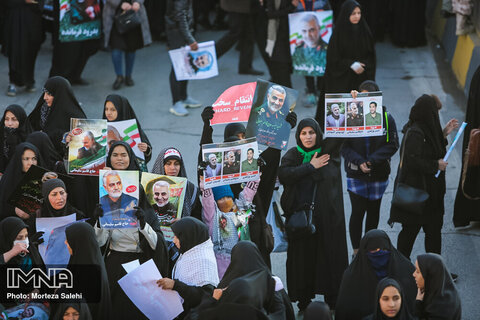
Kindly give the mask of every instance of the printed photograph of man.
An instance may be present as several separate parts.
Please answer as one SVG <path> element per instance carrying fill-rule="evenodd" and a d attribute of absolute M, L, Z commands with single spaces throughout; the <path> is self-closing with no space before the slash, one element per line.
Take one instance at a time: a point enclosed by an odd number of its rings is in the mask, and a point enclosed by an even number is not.
<path fill-rule="evenodd" d="M 102 145 L 95 141 L 94 135 L 91 131 L 87 131 L 84 136 L 82 142 L 83 143 L 83 147 L 79 148 L 78 151 L 77 159 L 87 158 L 92 156 L 96 154 L 102 147 Z"/>
<path fill-rule="evenodd" d="M 240 171 L 240 164 L 238 160 L 236 158 L 234 149 L 227 152 L 225 152 L 224 159 L 225 159 L 223 169 L 223 175 L 233 174 L 241 172 Z"/>
<path fill-rule="evenodd" d="M 364 124 L 363 118 L 360 112 L 358 106 L 356 102 L 351 102 L 349 106 L 347 122 L 347 126 L 352 127 L 356 127 L 365 125 Z"/>
<path fill-rule="evenodd" d="M 160 180 L 155 183 L 152 188 L 153 190 L 153 196 L 155 203 L 152 205 L 157 215 L 160 225 L 165 226 L 171 225 L 176 219 L 177 214 L 177 210 L 173 204 L 169 202 L 170 194 L 170 185 L 167 181 Z"/>
<path fill-rule="evenodd" d="M 377 104 L 375 101 L 371 101 L 369 105 L 369 113 L 365 115 L 365 125 L 368 126 L 376 126 L 381 125 L 381 114 L 377 112 L 376 113 L 377 108 Z"/>
<path fill-rule="evenodd" d="M 330 110 L 329 114 L 326 119 L 326 126 L 329 127 L 344 127 L 345 123 L 345 115 L 341 112 L 339 104 L 335 104 L 330 105 Z"/>
<path fill-rule="evenodd" d="M 253 148 L 249 148 L 247 151 L 247 159 L 243 161 L 242 161 L 241 165 L 242 169 L 242 172 L 247 172 L 254 171 L 258 169 L 258 165 L 257 160 L 258 159 L 254 158 L 254 150 Z"/>
<path fill-rule="evenodd" d="M 317 75 L 323 75 L 326 64 L 326 57 L 327 51 L 326 51 L 328 44 L 322 39 L 320 30 L 321 28 L 319 21 L 316 15 L 312 13 L 313 14 L 307 14 L 303 16 L 299 24 L 299 30 L 302 36 L 301 40 L 297 46 L 292 56 L 292 61 L 294 66 L 310 66 L 312 70 L 309 73 Z M 314 70 L 319 67 L 323 70 Z"/>
<path fill-rule="evenodd" d="M 211 177 L 213 177 L 221 175 L 221 171 L 222 167 L 221 166 L 221 162 L 219 165 L 217 162 L 217 158 L 216 154 L 212 153 L 208 155 L 208 161 L 209 163 L 206 168 L 205 172 L 205 176 L 206 178 Z"/>
<path fill-rule="evenodd" d="M 111 145 L 113 145 L 114 142 L 123 140 L 122 137 L 119 132 L 114 126 L 108 125 L 107 130 L 107 144 L 109 149 Z"/>
<path fill-rule="evenodd" d="M 100 198 L 100 203 L 105 213 L 116 211 L 117 212 L 121 212 L 120 209 L 122 209 L 126 212 L 134 209 L 133 207 L 137 206 L 138 200 L 130 195 L 123 193 L 123 186 L 121 178 L 118 172 L 114 170 L 110 170 L 103 175 L 103 188 L 108 193 Z M 119 216 L 113 217 L 118 218 Z"/>

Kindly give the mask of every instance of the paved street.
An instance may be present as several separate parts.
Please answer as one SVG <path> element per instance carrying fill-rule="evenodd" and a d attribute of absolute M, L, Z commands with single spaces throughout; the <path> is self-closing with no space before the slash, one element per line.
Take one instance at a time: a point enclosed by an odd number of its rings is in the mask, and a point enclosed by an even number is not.
<path fill-rule="evenodd" d="M 434 46 L 411 49 L 394 48 L 390 43 L 379 43 L 377 47 L 377 82 L 384 94 L 384 103 L 395 119 L 400 130 L 407 121 L 410 108 L 417 97 L 424 93 L 434 93 L 439 96 L 444 106 L 440 114 L 443 125 L 454 116 L 461 122 L 464 118 L 466 99 L 456 85 L 452 72 L 443 60 L 441 49 Z M 191 110 L 190 116 L 183 118 L 175 117 L 168 112 L 171 102 L 168 78 L 170 64 L 165 44 L 157 43 L 138 52 L 133 77 L 136 83 L 134 87 L 123 88 L 117 92 L 129 98 L 153 146 L 154 157 L 149 165 L 150 169 L 159 150 L 169 145 L 178 147 L 185 158 L 188 175 L 194 180 L 202 123 L 200 116 L 202 108 Z M 460 142 L 449 160 L 447 172 L 447 192 L 445 200 L 445 215 L 443 233 L 443 255 L 451 271 L 460 275 L 457 284 L 462 300 L 463 319 L 470 320 L 480 319 L 480 305 L 477 300 L 480 284 L 480 224 L 456 230 L 452 223 L 453 207 L 461 166 Z M 115 77 L 109 53 L 101 51 L 90 59 L 82 76 L 92 84 L 84 87 L 74 87 L 74 91 L 89 118 L 101 118 L 104 98 L 112 91 L 111 86 Z M 238 52 L 233 49 L 219 60 L 220 75 L 213 79 L 189 82 L 189 94 L 207 105 L 213 103 L 216 97 L 230 86 L 257 80 L 254 76 L 237 75 Z M 28 94 L 19 89 L 16 98 L 7 97 L 4 93 L 8 84 L 8 61 L 2 56 L 0 60 L 0 91 L 0 109 L 14 103 L 24 106 L 27 112 L 32 110 L 41 94 L 42 85 L 46 81 L 50 67 L 52 50 L 48 39 L 43 45 L 36 66 L 37 92 Z M 397 223 L 392 229 L 387 225 L 394 178 L 393 174 L 383 201 L 379 228 L 386 230 L 395 244 L 400 227 Z M 285 253 L 276 253 L 272 255 L 274 273 L 281 277 L 285 282 Z M 300 101 L 295 109 L 299 120 L 315 113 L 314 108 L 305 108 Z M 220 38 L 221 32 L 203 32 L 198 37 L 199 42 Z M 421 232 L 414 247 L 412 258 L 424 252 L 423 237 Z M 294 88 L 300 91 L 302 97 L 305 85 L 303 77 L 293 76 Z M 345 215 L 348 224 L 350 214 L 350 205 L 344 182 Z M 223 137 L 223 126 L 217 126 L 214 132 L 214 140 L 220 141 Z M 257 53 L 254 68 L 266 71 L 266 67 Z M 392 168 L 397 168 L 399 159 L 397 152 L 392 161 Z M 293 130 L 290 139 L 290 147 L 295 145 Z"/>

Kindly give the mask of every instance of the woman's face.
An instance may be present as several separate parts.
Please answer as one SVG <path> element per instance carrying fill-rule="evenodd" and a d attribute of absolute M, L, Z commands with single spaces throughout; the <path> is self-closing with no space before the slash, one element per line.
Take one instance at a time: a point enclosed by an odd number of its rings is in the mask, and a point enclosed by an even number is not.
<path fill-rule="evenodd" d="M 80 318 L 80 314 L 77 310 L 72 307 L 68 307 L 65 311 L 63 315 L 63 320 L 77 320 Z"/>
<path fill-rule="evenodd" d="M 19 121 L 15 115 L 10 111 L 6 111 L 5 115 L 4 126 L 10 128 L 15 129 L 19 127 Z"/>
<path fill-rule="evenodd" d="M 54 96 L 52 95 L 47 91 L 45 91 L 44 94 L 44 100 L 49 107 L 51 107 L 53 103 L 54 99 Z"/>
<path fill-rule="evenodd" d="M 23 172 L 27 172 L 32 165 L 37 165 L 37 159 L 34 151 L 30 150 L 31 149 L 26 149 L 22 155 L 22 163 L 23 167 L 22 170 Z"/>
<path fill-rule="evenodd" d="M 110 161 L 113 169 L 118 170 L 123 170 L 127 169 L 130 163 L 130 159 L 127 151 L 125 147 L 121 145 L 118 145 L 113 149 Z"/>
<path fill-rule="evenodd" d="M 117 118 L 118 114 L 117 110 L 115 106 L 111 101 L 107 101 L 105 105 L 105 114 L 107 118 L 108 121 L 115 121 Z"/>
<path fill-rule="evenodd" d="M 420 290 L 424 290 L 425 286 L 425 281 L 421 272 L 418 263 L 418 259 L 415 263 L 415 272 L 414 270 L 413 276 L 417 285 L 417 286 Z"/>
<path fill-rule="evenodd" d="M 178 249 L 180 249 L 180 242 L 179 238 L 175 235 L 174 236 L 173 242 Z"/>
<path fill-rule="evenodd" d="M 349 19 L 352 24 L 358 24 L 361 18 L 361 11 L 359 7 L 356 7 L 351 14 Z"/>
<path fill-rule="evenodd" d="M 397 288 L 393 287 L 394 286 L 389 286 L 384 289 L 379 300 L 380 308 L 383 314 L 389 318 L 393 318 L 397 315 L 400 310 L 402 301 L 401 300 L 401 296 Z"/>
<path fill-rule="evenodd" d="M 306 127 L 302 129 L 300 133 L 300 139 L 302 143 L 303 146 L 308 149 L 314 147 L 316 142 L 316 133 L 312 127 Z"/>
<path fill-rule="evenodd" d="M 48 199 L 53 209 L 58 210 L 63 209 L 66 203 L 67 198 L 67 194 L 63 187 L 57 187 L 50 192 L 48 196 Z"/>
<path fill-rule="evenodd" d="M 17 235 L 15 239 L 16 240 L 26 240 L 28 237 L 28 232 L 27 228 L 23 228 Z"/>
<path fill-rule="evenodd" d="M 169 161 L 168 159 L 164 165 L 165 174 L 169 176 L 174 176 L 175 178 L 179 174 L 181 166 L 180 161 L 179 161 L 175 159 L 170 159 Z"/>

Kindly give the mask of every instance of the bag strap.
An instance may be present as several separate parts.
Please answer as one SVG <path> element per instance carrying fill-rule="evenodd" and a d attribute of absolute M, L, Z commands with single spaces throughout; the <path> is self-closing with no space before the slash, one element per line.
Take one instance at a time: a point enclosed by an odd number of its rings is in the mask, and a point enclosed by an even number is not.
<path fill-rule="evenodd" d="M 312 200 L 310 207 L 310 208 L 313 213 L 315 206 L 315 197 L 317 189 L 317 184 L 314 180 L 314 185 L 315 185 L 313 189 Z"/>

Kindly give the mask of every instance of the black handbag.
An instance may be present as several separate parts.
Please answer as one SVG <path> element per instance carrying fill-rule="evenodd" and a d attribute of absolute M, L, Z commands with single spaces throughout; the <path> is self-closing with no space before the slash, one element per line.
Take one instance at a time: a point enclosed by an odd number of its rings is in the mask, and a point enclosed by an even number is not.
<path fill-rule="evenodd" d="M 398 176 L 399 176 L 397 184 L 394 191 L 391 204 L 395 207 L 403 211 L 418 215 L 422 215 L 427 201 L 430 195 L 424 190 L 412 187 L 400 181 L 402 178 L 402 171 L 406 140 L 405 136 L 405 141 L 402 146 L 400 163 L 399 167 Z M 422 175 L 423 182 L 425 183 L 424 177 Z M 407 130 L 406 137 L 408 134 Z"/>
<path fill-rule="evenodd" d="M 121 34 L 123 34 L 127 32 L 140 25 L 141 24 L 139 15 L 138 15 L 136 11 L 132 10 L 126 10 L 128 11 L 123 11 L 119 14 L 117 14 L 114 18 L 117 31 Z"/>
<path fill-rule="evenodd" d="M 295 211 L 288 219 L 286 225 L 287 237 L 292 238 L 301 238 L 315 233 L 316 229 L 312 221 L 315 204 L 315 197 L 318 183 L 314 182 L 315 185 L 313 189 L 312 201 L 309 207 L 303 210 Z"/>

